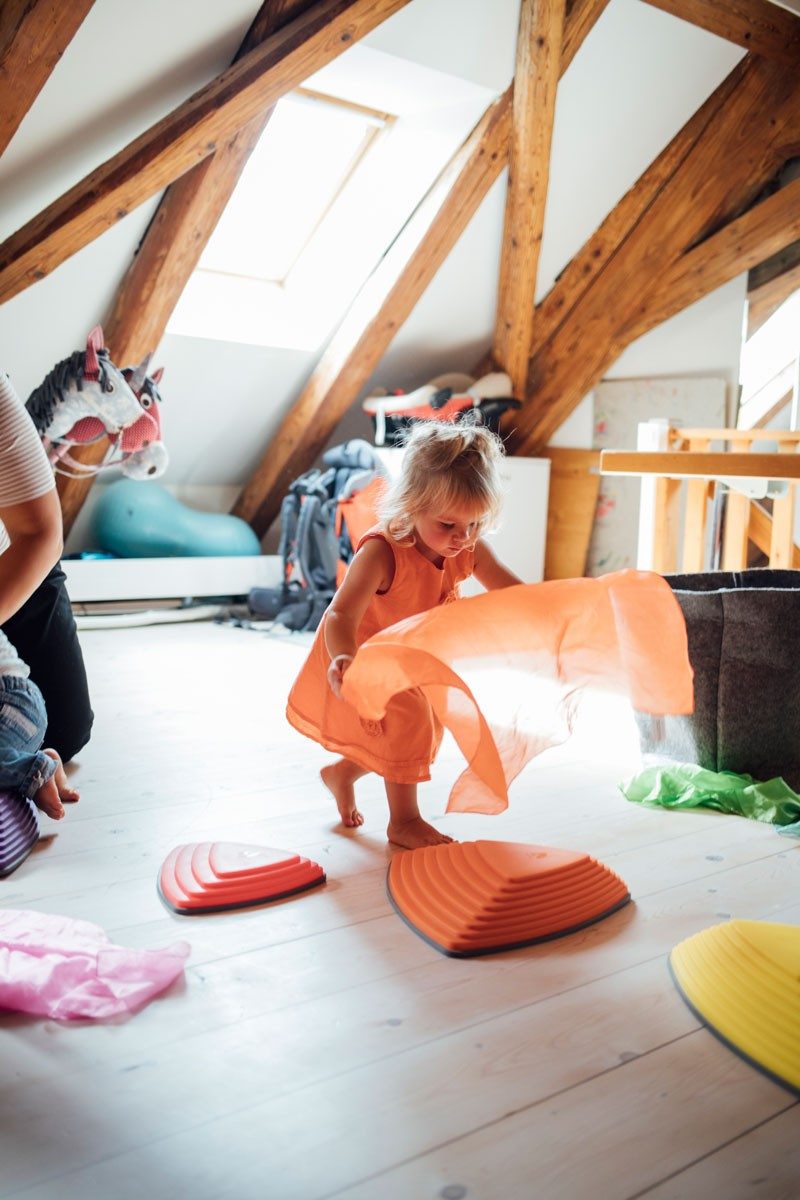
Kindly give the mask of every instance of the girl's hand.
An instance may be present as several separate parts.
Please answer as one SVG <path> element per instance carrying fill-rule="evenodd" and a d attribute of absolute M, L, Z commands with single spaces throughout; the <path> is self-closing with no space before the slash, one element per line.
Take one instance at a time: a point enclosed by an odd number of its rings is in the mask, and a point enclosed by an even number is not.
<path fill-rule="evenodd" d="M 342 685 L 343 677 L 345 672 L 353 661 L 353 656 L 348 654 L 341 654 L 334 657 L 330 663 L 327 672 L 327 680 L 330 687 L 335 696 L 341 699 L 342 693 Z"/>

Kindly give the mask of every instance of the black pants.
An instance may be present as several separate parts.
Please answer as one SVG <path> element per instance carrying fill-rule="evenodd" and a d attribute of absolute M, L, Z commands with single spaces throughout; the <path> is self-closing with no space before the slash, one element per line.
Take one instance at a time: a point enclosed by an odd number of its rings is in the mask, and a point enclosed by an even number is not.
<path fill-rule="evenodd" d="M 31 679 L 37 684 L 43 695 L 47 711 L 48 724 L 43 745 L 56 749 L 66 763 L 89 741 L 94 715 L 91 708 L 84 662 L 62 570 L 58 565 L 53 568 L 30 598 L 1 628 L 29 667 Z"/>

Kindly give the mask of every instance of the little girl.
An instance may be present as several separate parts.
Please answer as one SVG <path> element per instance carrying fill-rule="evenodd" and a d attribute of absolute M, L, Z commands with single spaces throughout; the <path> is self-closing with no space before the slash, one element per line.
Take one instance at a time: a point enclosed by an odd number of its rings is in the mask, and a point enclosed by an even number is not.
<path fill-rule="evenodd" d="M 395 696 L 381 722 L 364 721 L 342 697 L 342 680 L 359 646 L 371 636 L 396 622 L 458 599 L 460 582 L 472 575 L 489 591 L 522 582 L 496 559 L 479 535 L 498 517 L 502 492 L 500 474 L 503 452 L 499 439 L 484 427 L 427 422 L 414 426 L 406 447 L 401 474 L 383 499 L 380 522 L 363 536 L 345 577 L 319 627 L 313 647 L 291 691 L 287 707 L 287 718 L 296 729 L 342 757 L 321 771 L 322 780 L 334 796 L 344 826 L 363 825 L 363 817 L 356 806 L 353 784 L 362 776 L 373 771 L 384 778 L 389 808 L 388 840 L 409 849 L 452 841 L 421 818 L 417 801 L 417 783 L 427 780 L 443 733 L 422 693 L 418 689 Z"/>

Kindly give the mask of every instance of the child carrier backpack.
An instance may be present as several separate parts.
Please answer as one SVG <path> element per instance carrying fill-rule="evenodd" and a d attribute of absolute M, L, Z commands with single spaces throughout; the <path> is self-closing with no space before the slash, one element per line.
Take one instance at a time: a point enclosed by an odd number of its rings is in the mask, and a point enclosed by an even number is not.
<path fill-rule="evenodd" d="M 327 450 L 323 456 L 325 470 L 313 469 L 298 477 L 291 485 L 281 505 L 279 554 L 282 560 L 283 582 L 279 588 L 251 588 L 247 605 L 254 615 L 269 618 L 294 631 L 316 629 L 353 555 L 361 530 L 353 536 L 348 511 L 369 514 L 367 528 L 375 519 L 368 500 L 354 509 L 354 502 L 362 496 L 375 498 L 382 487 L 383 468 L 372 447 L 363 440 L 355 439 Z"/>

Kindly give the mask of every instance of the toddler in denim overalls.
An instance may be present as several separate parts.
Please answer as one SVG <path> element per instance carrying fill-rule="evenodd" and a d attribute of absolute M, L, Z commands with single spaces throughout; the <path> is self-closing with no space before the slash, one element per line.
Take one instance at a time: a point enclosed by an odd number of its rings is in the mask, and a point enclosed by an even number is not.
<path fill-rule="evenodd" d="M 52 819 L 60 819 L 65 815 L 62 799 L 77 800 L 79 794 L 68 786 L 60 758 L 55 751 L 42 749 L 47 720 L 44 702 L 39 688 L 30 680 L 28 667 L 19 657 L 8 638 L 0 630 L 0 792 L 14 792 L 29 798 Z"/>

